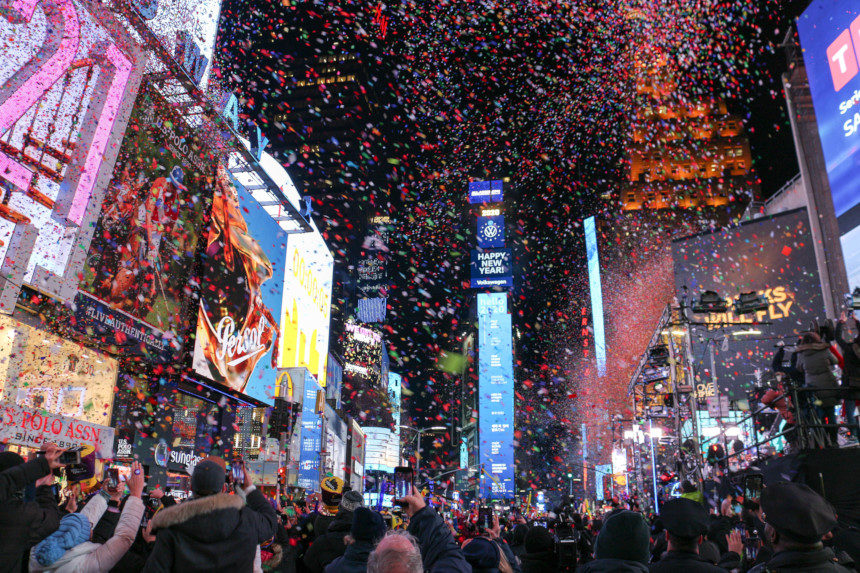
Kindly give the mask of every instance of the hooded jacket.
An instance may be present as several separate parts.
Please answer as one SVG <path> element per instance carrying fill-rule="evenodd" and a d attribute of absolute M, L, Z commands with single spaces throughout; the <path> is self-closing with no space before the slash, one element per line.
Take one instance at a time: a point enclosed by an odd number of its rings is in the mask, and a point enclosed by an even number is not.
<path fill-rule="evenodd" d="M 807 344 L 801 344 L 796 348 L 799 355 L 797 366 L 798 370 L 803 373 L 806 386 L 818 388 L 837 388 L 837 378 L 833 371 L 833 367 L 839 363 L 831 351 L 829 345 L 825 342 L 815 342 Z M 820 392 L 816 395 L 823 403 L 825 407 L 833 406 L 838 402 L 832 393 Z"/>
<path fill-rule="evenodd" d="M 344 538 L 350 531 L 354 512 L 340 511 L 328 525 L 328 530 L 318 535 L 306 552 L 303 560 L 306 567 L 311 573 L 322 573 L 326 566 L 345 553 L 347 547 L 344 542 Z"/>
<path fill-rule="evenodd" d="M 364 573 L 367 568 L 367 563 L 370 555 L 374 548 L 374 544 L 366 540 L 356 540 L 354 543 L 346 547 L 345 552 L 342 556 L 338 557 L 325 567 L 325 573 Z"/>
<path fill-rule="evenodd" d="M 72 573 L 98 573 L 110 570 L 125 554 L 131 546 L 137 534 L 144 511 L 143 501 L 137 497 L 128 497 L 113 535 L 102 544 L 89 541 L 77 545 L 66 551 L 60 559 L 47 566 L 41 566 L 32 554 L 28 565 L 31 572 Z M 102 496 L 94 496 L 85 507 L 89 517 L 100 516 L 107 508 L 107 504 Z M 92 518 L 90 524 L 99 520 Z"/>
<path fill-rule="evenodd" d="M 837 325 L 835 337 L 842 351 L 844 360 L 843 375 L 843 386 L 848 386 L 860 388 L 860 345 L 855 341 L 847 341 L 843 339 L 845 323 L 840 321 Z M 856 399 L 860 399 L 859 395 Z"/>
<path fill-rule="evenodd" d="M 254 488 L 247 493 L 247 504 L 239 495 L 219 494 L 193 499 L 165 509 L 157 513 L 152 522 L 152 529 L 157 532 L 156 541 L 143 572 L 168 571 L 180 571 L 184 573 L 203 571 L 236 573 L 253 570 L 257 546 L 276 536 L 277 515 L 274 509 L 260 492 Z"/>

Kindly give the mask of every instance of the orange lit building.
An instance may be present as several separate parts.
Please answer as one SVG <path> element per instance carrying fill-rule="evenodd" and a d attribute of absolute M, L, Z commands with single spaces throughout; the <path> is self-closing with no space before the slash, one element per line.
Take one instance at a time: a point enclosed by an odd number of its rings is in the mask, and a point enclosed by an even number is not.
<path fill-rule="evenodd" d="M 630 167 L 627 184 L 622 187 L 620 200 L 624 210 L 655 209 L 678 209 L 705 207 L 728 207 L 730 203 L 737 202 L 739 207 L 745 206 L 755 191 L 750 175 L 752 163 L 750 149 L 740 118 L 729 113 L 722 100 L 689 100 L 679 95 L 672 73 L 661 58 L 653 57 L 647 64 L 639 62 L 636 80 L 637 113 L 632 123 L 632 144 L 630 150 Z"/>

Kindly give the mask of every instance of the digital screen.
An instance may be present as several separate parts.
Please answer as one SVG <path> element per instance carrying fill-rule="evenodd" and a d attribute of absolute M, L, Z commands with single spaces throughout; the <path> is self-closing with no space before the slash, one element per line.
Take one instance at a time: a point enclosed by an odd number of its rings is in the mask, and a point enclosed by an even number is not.
<path fill-rule="evenodd" d="M 122 128 L 127 115 L 122 112 L 126 100 L 133 98 L 133 70 L 136 64 L 125 47 L 126 36 L 118 31 L 117 21 L 104 10 L 92 11 L 89 3 L 72 0 L 49 9 L 45 3 L 12 2 L 4 5 L 4 17 L 0 17 L 0 58 L 4 62 L 0 69 L 0 202 L 0 264 L 5 264 L 8 278 L 15 284 L 27 282 L 69 303 L 74 299 L 92 232 L 92 225 L 99 213 L 116 150 L 109 142 L 115 128 Z"/>
<path fill-rule="evenodd" d="M 494 202 L 503 202 L 503 180 L 493 180 L 491 181 L 478 181 L 470 182 L 468 188 L 469 204 L 495 203 Z"/>
<path fill-rule="evenodd" d="M 504 215 L 497 215 L 495 216 L 479 216 L 477 219 L 477 236 L 478 246 L 483 249 L 486 248 L 500 248 L 505 246 L 505 219 Z"/>
<path fill-rule="evenodd" d="M 587 262 L 593 324 L 594 328 L 595 354 L 598 373 L 602 377 L 606 372 L 606 354 L 604 321 L 603 300 L 600 273 L 599 256 L 595 224 L 595 220 L 593 216 L 584 220 L 584 227 L 586 243 Z"/>
<path fill-rule="evenodd" d="M 394 433 L 399 436 L 400 435 L 401 413 L 402 381 L 402 377 L 398 373 L 388 372 L 388 395 L 392 410 L 392 414 L 394 425 Z"/>
<path fill-rule="evenodd" d="M 483 467 L 484 475 L 481 481 L 481 497 L 499 499 L 509 499 L 514 497 L 514 439 L 513 430 L 514 408 L 514 386 L 512 332 L 511 315 L 504 309 L 490 303 L 481 304 L 481 298 L 489 295 L 478 293 L 478 307 L 489 311 L 478 315 L 479 345 L 479 462 Z"/>
<path fill-rule="evenodd" d="M 798 19 L 797 23 L 807 72 L 836 215 L 841 218 L 860 204 L 860 145 L 860 5 L 854 0 L 815 0 Z"/>
<path fill-rule="evenodd" d="M 297 484 L 309 492 L 318 492 L 320 479 L 320 453 L 322 446 L 322 420 L 316 409 L 317 393 L 320 387 L 312 377 L 306 376 L 304 384 L 304 388 L 301 417 L 300 454 Z"/>
<path fill-rule="evenodd" d="M 326 359 L 329 347 L 333 266 L 333 258 L 320 233 L 313 224 L 314 232 L 291 234 L 287 240 L 287 255 L 283 294 L 281 329 L 281 344 L 278 356 L 278 363 L 280 368 L 307 367 L 322 387 L 326 386 Z"/>
<path fill-rule="evenodd" d="M 218 163 L 208 236 L 201 263 L 202 282 L 192 367 L 200 375 L 234 390 L 270 403 L 274 392 L 273 383 L 277 376 L 276 346 L 279 340 L 282 295 L 287 255 L 287 235 L 242 185 L 233 180 L 222 163 Z"/>
<path fill-rule="evenodd" d="M 155 362 L 171 362 L 184 346 L 183 334 L 188 330 L 189 278 L 193 275 L 198 241 L 204 238 L 213 185 L 215 160 L 174 113 L 170 105 L 144 89 L 135 105 L 101 215 L 96 225 L 76 299 L 74 328 L 99 345 L 112 346 L 124 354 L 143 356 Z"/>
<path fill-rule="evenodd" d="M 492 249 L 476 250 L 472 249 L 471 254 L 470 268 L 471 274 L 471 288 L 502 287 L 513 287 L 512 268 L 512 257 L 510 249 Z"/>
<path fill-rule="evenodd" d="M 811 322 L 826 317 L 807 214 L 804 208 L 768 218 L 759 219 L 716 233 L 702 234 L 677 240 L 672 244 L 676 289 L 680 292 L 684 286 L 688 287 L 692 303 L 705 291 L 714 291 L 731 303 L 726 313 L 693 314 L 693 322 L 706 322 L 705 326 L 692 326 L 692 352 L 695 370 L 708 388 L 704 395 L 726 394 L 732 399 L 746 399 L 748 392 L 770 367 L 776 342 L 781 339 L 788 345 L 793 344 L 798 334 L 809 329 Z M 737 315 L 733 306 L 739 293 L 756 292 L 767 300 L 767 308 L 751 314 Z M 763 324 L 744 326 L 753 321 Z"/>
<path fill-rule="evenodd" d="M 400 443 L 398 436 L 391 429 L 379 427 L 362 427 L 365 434 L 365 459 L 364 463 L 366 471 L 382 471 L 388 473 L 393 473 L 395 467 L 400 465 L 399 447 Z"/>
<path fill-rule="evenodd" d="M 373 386 L 381 386 L 381 370 L 382 336 L 378 330 L 369 326 L 357 323 L 350 318 L 345 325 L 344 335 L 344 373 L 348 378 L 364 380 Z"/>

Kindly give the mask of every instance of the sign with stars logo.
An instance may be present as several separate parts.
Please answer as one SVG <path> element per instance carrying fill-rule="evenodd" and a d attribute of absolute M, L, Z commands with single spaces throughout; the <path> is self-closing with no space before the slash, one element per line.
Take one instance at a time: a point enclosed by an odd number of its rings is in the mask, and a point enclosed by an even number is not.
<path fill-rule="evenodd" d="M 477 240 L 479 248 L 500 248 L 505 246 L 505 228 L 504 215 L 498 215 L 496 216 L 479 216 L 477 223 Z"/>

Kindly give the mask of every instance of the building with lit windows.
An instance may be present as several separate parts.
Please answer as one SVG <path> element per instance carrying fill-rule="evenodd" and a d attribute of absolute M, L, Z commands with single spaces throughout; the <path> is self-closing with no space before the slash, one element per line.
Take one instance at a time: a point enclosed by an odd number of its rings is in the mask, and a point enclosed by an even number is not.
<path fill-rule="evenodd" d="M 752 164 L 749 142 L 745 136 L 742 120 L 729 112 L 725 103 L 718 99 L 688 99 L 680 94 L 671 70 L 659 56 L 647 57 L 637 62 L 636 89 L 636 114 L 632 124 L 632 142 L 630 148 L 628 180 L 621 190 L 621 203 L 624 210 L 684 209 L 702 207 L 727 207 L 736 200 L 739 206 L 745 206 L 755 191 L 755 185 L 750 176 Z"/>

